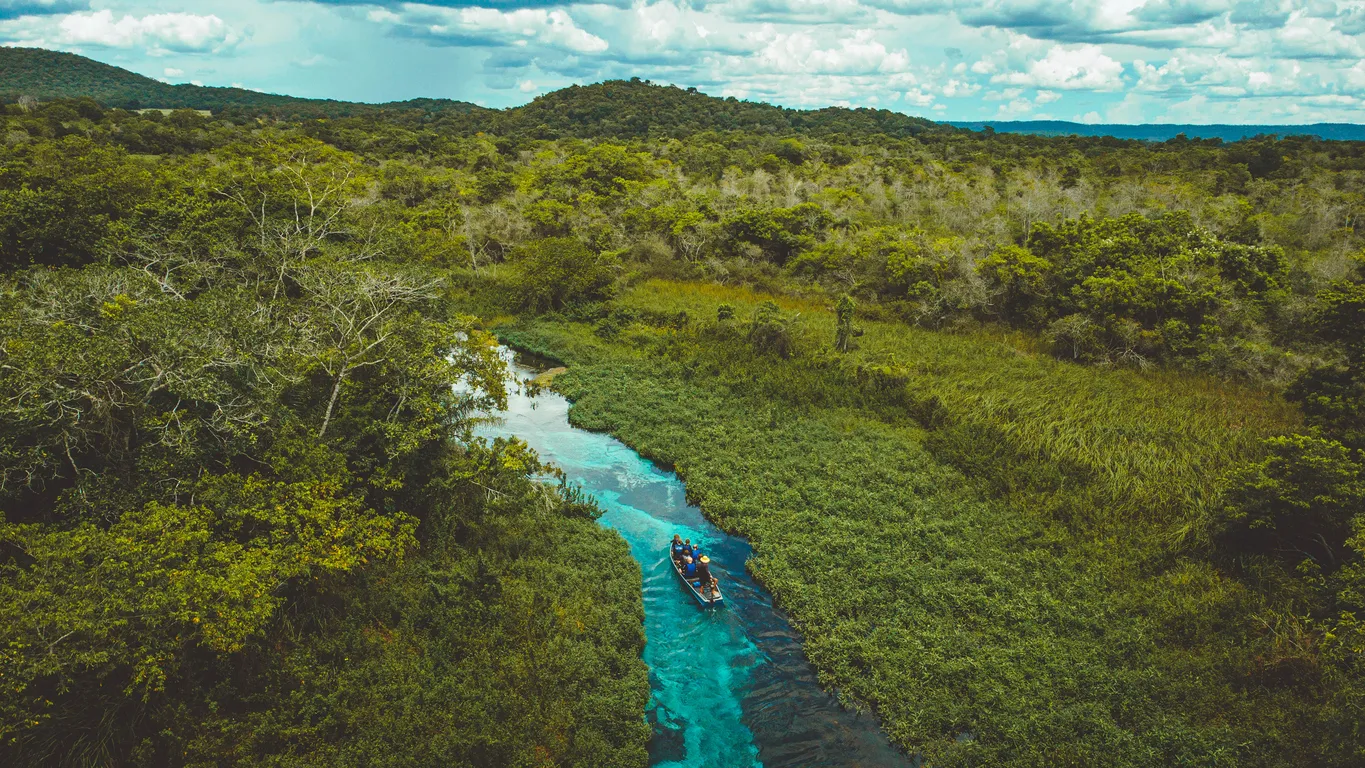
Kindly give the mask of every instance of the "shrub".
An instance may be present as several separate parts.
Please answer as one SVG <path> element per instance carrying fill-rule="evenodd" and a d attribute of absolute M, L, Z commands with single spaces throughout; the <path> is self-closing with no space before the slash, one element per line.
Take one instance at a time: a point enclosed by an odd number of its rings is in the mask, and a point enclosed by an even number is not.
<path fill-rule="evenodd" d="M 1304 434 L 1266 439 L 1267 458 L 1235 469 L 1228 478 L 1225 504 L 1216 538 L 1232 553 L 1265 555 L 1294 561 L 1313 559 L 1325 570 L 1333 570 L 1341 563 L 1351 531 L 1352 518 L 1365 502 L 1365 469 L 1348 448 L 1336 441 Z"/>
<path fill-rule="evenodd" d="M 580 241 L 570 238 L 549 238 L 530 243 L 522 248 L 516 258 L 516 291 L 522 308 L 533 311 L 558 310 L 578 301 L 602 300 L 610 297 L 615 287 L 615 277 L 619 268 L 618 260 L 610 254 L 595 253 Z"/>

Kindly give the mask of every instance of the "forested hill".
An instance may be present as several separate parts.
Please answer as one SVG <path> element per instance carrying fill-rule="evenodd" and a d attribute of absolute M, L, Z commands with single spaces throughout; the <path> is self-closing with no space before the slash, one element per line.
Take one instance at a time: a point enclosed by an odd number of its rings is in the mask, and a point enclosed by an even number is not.
<path fill-rule="evenodd" d="M 681 137 L 705 130 L 742 130 L 766 134 L 855 135 L 883 134 L 898 138 L 951 129 L 939 123 L 886 110 L 831 108 L 816 110 L 794 110 L 763 103 L 708 96 L 692 88 L 663 87 L 637 79 L 582 86 L 573 86 L 541 96 L 525 106 L 507 110 L 497 115 L 495 132 L 510 134 L 539 128 L 544 134 L 620 138 L 654 136 Z"/>
<path fill-rule="evenodd" d="M 214 111 L 237 110 L 294 118 L 354 116 L 385 109 L 418 109 L 430 113 L 465 113 L 485 110 L 471 103 L 448 100 L 426 99 L 377 105 L 266 94 L 241 88 L 209 87 L 187 84 L 173 85 L 73 54 L 33 48 L 0 48 L 0 102 L 13 102 L 26 95 L 42 100 L 89 97 L 106 106 L 131 109 L 148 108 L 188 108 Z"/>
<path fill-rule="evenodd" d="M 659 86 L 637 79 L 571 87 L 542 96 L 524 106 L 495 111 L 464 102 L 436 99 L 417 99 L 376 105 L 265 94 L 243 89 L 168 84 L 73 54 L 26 48 L 0 48 L 0 102 L 15 102 L 24 95 L 44 100 L 89 97 L 109 108 L 188 108 L 293 118 L 351 117 L 378 112 L 418 112 L 422 119 L 438 119 L 447 130 L 467 134 L 486 132 L 504 136 L 608 138 L 659 136 L 681 137 L 708 130 L 743 130 L 767 134 L 856 135 L 885 135 L 902 138 L 930 131 L 954 130 L 938 123 L 886 110 L 830 108 L 811 111 L 793 110 L 767 104 L 708 96 L 693 89 Z"/>
<path fill-rule="evenodd" d="M 1191 139 L 1216 139 L 1233 142 L 1258 136 L 1312 136 L 1329 140 L 1358 141 L 1365 140 L 1365 126 L 1339 123 L 1323 123 L 1303 125 L 1143 124 L 1087 124 L 1065 121 L 1037 120 L 1033 121 L 982 121 L 950 122 L 954 126 L 978 132 L 988 128 L 998 133 L 1009 133 L 1051 136 L 1116 137 L 1114 138 L 1147 141 L 1166 141 L 1183 135 Z"/>

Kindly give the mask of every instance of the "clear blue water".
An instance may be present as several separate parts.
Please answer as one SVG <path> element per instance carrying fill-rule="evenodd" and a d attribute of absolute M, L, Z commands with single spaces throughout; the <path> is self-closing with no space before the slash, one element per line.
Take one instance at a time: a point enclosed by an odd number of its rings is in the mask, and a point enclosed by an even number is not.
<path fill-rule="evenodd" d="M 649 665 L 652 693 L 646 717 L 655 731 L 650 746 L 651 765 L 669 768 L 821 767 L 907 767 L 914 764 L 890 744 L 872 716 L 848 711 L 820 688 L 792 627 L 768 596 L 745 572 L 744 564 L 752 551 L 746 542 L 714 528 L 686 499 L 684 486 L 673 473 L 662 470 L 610 436 L 577 429 L 568 423 L 569 404 L 560 395 L 545 393 L 533 398 L 514 391 L 499 423 L 480 427 L 482 437 L 517 436 L 565 471 L 569 478 L 596 497 L 605 512 L 600 522 L 623 535 L 642 568 L 646 642 L 644 661 Z M 706 608 L 697 604 L 674 574 L 665 549 L 675 533 L 703 544 L 727 601 L 723 607 Z M 516 375 L 524 379 L 532 375 L 528 367 L 514 366 Z"/>

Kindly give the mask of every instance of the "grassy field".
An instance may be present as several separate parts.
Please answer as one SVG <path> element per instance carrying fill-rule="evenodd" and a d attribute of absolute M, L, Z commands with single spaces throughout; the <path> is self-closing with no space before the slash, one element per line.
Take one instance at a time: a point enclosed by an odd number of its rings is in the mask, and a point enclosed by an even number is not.
<path fill-rule="evenodd" d="M 1251 454 L 1258 438 L 1294 425 L 1290 410 L 1260 393 L 1178 376 L 1084 369 L 1034 354 L 1017 338 L 936 333 L 866 320 L 861 350 L 843 357 L 823 351 L 833 338 L 833 315 L 820 305 L 780 302 L 801 316 L 793 360 L 753 354 L 742 325 L 764 297 L 728 288 L 650 282 L 625 293 L 612 312 L 625 324 L 594 334 L 591 317 L 544 319 L 502 329 L 509 341 L 570 364 L 554 386 L 576 401 L 572 416 L 580 426 L 612 432 L 646 455 L 676 467 L 708 517 L 754 542 L 753 571 L 790 612 L 825 683 L 851 704 L 874 708 L 897 743 L 939 765 L 1294 765 L 1335 762 L 1316 747 L 1313 681 L 1285 673 L 1302 667 L 1264 596 L 1186 552 L 1187 534 L 1212 502 L 1216 477 L 1230 463 Z M 735 320 L 715 321 L 721 303 L 734 306 Z"/>
<path fill-rule="evenodd" d="M 876 387 L 896 390 L 919 419 L 977 434 L 973 442 L 1058 467 L 1102 493 L 1090 518 L 1096 525 L 1140 519 L 1182 523 L 1195 521 L 1212 501 L 1213 481 L 1232 463 L 1247 456 L 1262 438 L 1296 426 L 1297 413 L 1280 399 L 1219 380 L 1164 371 L 1105 370 L 1065 363 L 1035 349 L 1032 337 L 994 332 L 963 335 L 934 332 L 897 323 L 859 320 L 865 332 L 856 351 L 832 363 Z M 746 318 L 763 298 L 745 289 L 707 284 L 679 284 L 651 280 L 622 297 L 622 305 L 667 312 L 685 311 L 697 319 L 712 319 L 723 302 L 736 307 L 738 318 Z M 811 346 L 828 346 L 835 334 L 833 313 L 824 304 L 777 298 L 777 304 L 798 315 Z M 980 459 L 961 456 L 978 469 Z"/>

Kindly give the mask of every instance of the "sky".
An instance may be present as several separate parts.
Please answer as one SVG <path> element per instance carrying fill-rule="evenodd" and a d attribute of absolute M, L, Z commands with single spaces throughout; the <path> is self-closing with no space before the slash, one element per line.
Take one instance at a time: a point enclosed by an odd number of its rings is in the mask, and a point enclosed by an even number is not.
<path fill-rule="evenodd" d="M 829 106 L 878 107 L 943 121 L 1054 119 L 1093 123 L 1255 123 L 1365 122 L 1365 0 L 703 0 L 430 0 L 423 2 L 344 0 L 0 0 L 0 43 L 70 51 L 170 82 L 237 86 L 298 96 L 376 102 L 431 96 L 460 99 L 491 107 L 511 107 L 567 85 L 633 77 L 698 89 L 706 93 L 805 108 Z"/>

